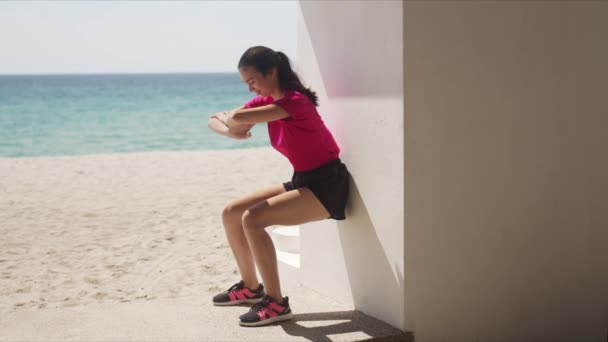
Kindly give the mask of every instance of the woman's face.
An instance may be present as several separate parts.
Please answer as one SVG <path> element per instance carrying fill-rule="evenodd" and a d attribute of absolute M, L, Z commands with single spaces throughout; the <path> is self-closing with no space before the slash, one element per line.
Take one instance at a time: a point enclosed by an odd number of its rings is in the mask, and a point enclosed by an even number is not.
<path fill-rule="evenodd" d="M 254 92 L 258 95 L 265 96 L 270 96 L 276 86 L 276 81 L 274 76 L 276 68 L 270 71 L 265 77 L 253 67 L 244 67 L 239 69 L 240 77 L 243 82 L 248 85 L 249 91 Z"/>

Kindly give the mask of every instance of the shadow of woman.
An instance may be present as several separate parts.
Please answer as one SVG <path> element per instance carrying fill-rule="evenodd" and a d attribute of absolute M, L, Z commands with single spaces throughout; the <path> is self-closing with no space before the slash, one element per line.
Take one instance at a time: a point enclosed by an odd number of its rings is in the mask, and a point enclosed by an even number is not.
<path fill-rule="evenodd" d="M 393 341 L 414 342 L 413 335 L 401 331 L 383 322 L 356 310 L 348 311 L 322 312 L 299 314 L 295 314 L 292 320 L 281 323 L 281 326 L 288 335 L 302 337 L 312 341 L 334 341 L 327 336 L 359 332 L 363 335 L 361 341 Z M 324 325 L 322 321 L 341 321 L 343 322 L 332 323 Z M 313 324 L 300 324 L 303 322 L 310 322 Z"/>

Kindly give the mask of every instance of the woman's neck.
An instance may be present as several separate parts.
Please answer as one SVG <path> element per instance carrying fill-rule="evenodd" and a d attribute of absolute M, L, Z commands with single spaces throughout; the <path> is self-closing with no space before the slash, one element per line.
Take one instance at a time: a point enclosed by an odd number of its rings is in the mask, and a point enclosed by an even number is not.
<path fill-rule="evenodd" d="M 271 94 L 271 98 L 272 97 L 274 101 L 281 99 L 284 95 L 285 91 L 281 90 L 282 89 L 277 89 L 276 91 Z"/>

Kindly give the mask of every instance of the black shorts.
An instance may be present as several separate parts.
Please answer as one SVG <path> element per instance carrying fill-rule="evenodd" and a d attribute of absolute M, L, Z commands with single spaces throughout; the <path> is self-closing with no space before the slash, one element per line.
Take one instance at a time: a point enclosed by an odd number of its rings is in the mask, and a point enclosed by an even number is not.
<path fill-rule="evenodd" d="M 344 163 L 338 158 L 337 158 L 313 170 L 300 172 L 294 172 L 291 181 L 282 183 L 286 191 L 294 190 L 302 187 L 306 187 L 310 189 L 320 201 L 330 214 L 328 219 L 345 220 L 345 209 L 349 191 L 349 173 Z"/>

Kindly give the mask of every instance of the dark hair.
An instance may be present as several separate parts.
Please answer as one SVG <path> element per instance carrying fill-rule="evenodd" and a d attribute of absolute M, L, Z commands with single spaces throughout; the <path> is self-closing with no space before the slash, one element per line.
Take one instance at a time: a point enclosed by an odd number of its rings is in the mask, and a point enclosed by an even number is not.
<path fill-rule="evenodd" d="M 278 74 L 279 87 L 283 90 L 295 90 L 307 96 L 314 105 L 318 107 L 318 97 L 316 93 L 309 88 L 304 87 L 296 73 L 292 70 L 289 59 L 283 52 L 273 50 L 263 46 L 255 46 L 246 50 L 241 57 L 238 64 L 238 68 L 252 66 L 259 72 L 266 76 L 272 68 L 277 68 Z"/>

